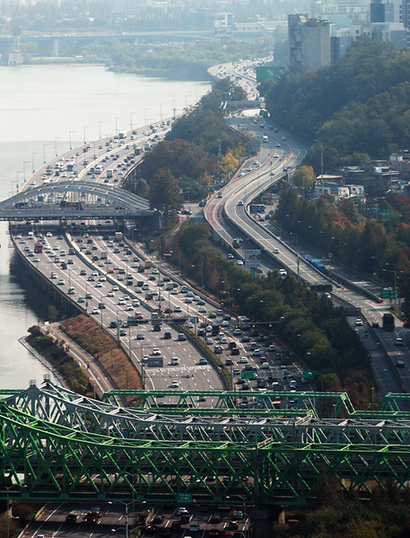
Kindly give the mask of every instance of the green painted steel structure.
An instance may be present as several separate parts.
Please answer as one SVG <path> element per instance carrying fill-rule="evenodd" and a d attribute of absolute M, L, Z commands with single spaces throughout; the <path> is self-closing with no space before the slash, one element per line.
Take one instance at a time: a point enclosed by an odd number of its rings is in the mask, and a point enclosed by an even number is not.
<path fill-rule="evenodd" d="M 226 392 L 205 393 L 220 407 L 196 407 L 200 392 L 166 395 L 183 406 L 163 409 L 157 405 L 158 392 L 134 392 L 140 408 L 121 408 L 112 403 L 89 399 L 47 382 L 40 387 L 33 385 L 21 392 L 11 391 L 0 404 L 1 443 L 0 460 L 0 497 L 13 499 L 77 501 L 123 501 L 176 502 L 188 493 L 195 502 L 266 507 L 277 505 L 303 505 L 314 497 L 324 478 L 332 475 L 342 489 L 354 489 L 362 496 L 367 496 L 376 487 L 383 491 L 393 484 L 405 489 L 410 478 L 410 422 L 406 413 L 400 417 L 400 411 L 366 412 L 362 418 L 344 394 L 292 393 L 307 408 L 302 410 L 238 409 L 238 393 Z M 330 397 L 339 401 L 338 416 L 319 418 L 314 410 Z M 265 405 L 278 400 L 278 393 L 262 393 Z M 289 393 L 280 393 L 282 400 L 290 397 Z M 397 402 L 402 395 L 395 395 Z"/>

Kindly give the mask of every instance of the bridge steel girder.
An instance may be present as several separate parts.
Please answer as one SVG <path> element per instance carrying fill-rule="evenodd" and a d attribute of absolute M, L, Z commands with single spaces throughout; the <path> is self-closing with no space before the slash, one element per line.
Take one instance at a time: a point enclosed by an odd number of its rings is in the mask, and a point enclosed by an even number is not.
<path fill-rule="evenodd" d="M 410 423 L 409 419 L 395 420 L 378 416 L 373 418 L 319 418 L 308 411 L 265 409 L 263 414 L 255 413 L 260 410 L 230 408 L 226 409 L 192 408 L 187 407 L 187 401 L 197 402 L 197 396 L 205 393 L 197 391 L 180 392 L 176 396 L 177 405 L 182 403 L 183 408 L 166 409 L 158 407 L 126 408 L 80 396 L 70 390 L 59 387 L 48 381 L 40 388 L 33 384 L 27 390 L 9 397 L 6 403 L 37 418 L 86 432 L 101 433 L 119 438 L 153 440 L 174 440 L 221 442 L 241 442 L 260 443 L 269 440 L 273 442 L 329 443 L 398 445 L 410 444 Z M 219 402 L 225 393 L 229 404 L 235 404 L 230 391 L 206 391 L 207 396 L 217 395 Z M 263 393 L 274 398 L 278 395 L 287 396 L 284 392 Z M 151 391 L 140 391 L 144 398 L 150 398 Z M 164 391 L 152 391 L 156 396 Z M 127 394 L 139 391 L 122 391 Z"/>
<path fill-rule="evenodd" d="M 69 219 L 83 219 L 116 217 L 133 218 L 140 216 L 151 216 L 156 214 L 155 210 L 150 209 L 148 200 L 117 187 L 113 187 L 82 181 L 75 180 L 43 185 L 32 189 L 27 189 L 5 200 L 0 202 L 0 220 L 43 219 L 54 220 L 62 218 Z M 52 197 L 53 203 L 44 202 L 44 196 Z M 98 202 L 103 199 L 109 204 L 104 206 Z M 62 201 L 69 202 L 67 205 L 61 206 Z M 75 207 L 69 205 L 75 201 Z M 38 201 L 40 196 L 42 201 Z"/>
<path fill-rule="evenodd" d="M 303 505 L 315 496 L 317 489 L 328 477 L 332 477 L 340 490 L 352 489 L 366 497 L 376 486 L 383 492 L 393 484 L 404 490 L 410 478 L 410 447 L 406 445 L 384 445 L 333 443 L 289 443 L 283 442 L 239 443 L 190 441 L 155 441 L 119 438 L 81 431 L 39 419 L 1 402 L 0 406 L 1 440 L 0 465 L 0 497 L 38 501 L 124 501 L 175 502 L 181 493 L 191 493 L 198 503 L 246 504 L 261 507 L 276 505 Z"/>

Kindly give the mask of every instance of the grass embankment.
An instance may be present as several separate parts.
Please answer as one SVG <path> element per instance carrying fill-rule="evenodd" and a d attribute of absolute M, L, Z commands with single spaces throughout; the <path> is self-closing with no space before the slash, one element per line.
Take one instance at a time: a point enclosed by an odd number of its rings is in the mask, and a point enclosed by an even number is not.
<path fill-rule="evenodd" d="M 91 318 L 83 314 L 66 320 L 60 327 L 70 338 L 76 342 L 96 360 L 111 379 L 114 385 L 119 388 L 142 390 L 142 382 L 138 371 L 122 348 L 118 344 L 114 338 L 103 329 Z"/>
<path fill-rule="evenodd" d="M 93 391 L 88 378 L 81 367 L 79 367 L 75 360 L 66 352 L 66 345 L 64 341 L 55 341 L 52 337 L 47 334 L 43 334 L 38 326 L 33 326 L 29 328 L 30 335 L 26 340 L 33 348 L 46 358 L 49 363 L 61 374 L 68 386 L 74 391 L 84 395 L 92 395 Z"/>

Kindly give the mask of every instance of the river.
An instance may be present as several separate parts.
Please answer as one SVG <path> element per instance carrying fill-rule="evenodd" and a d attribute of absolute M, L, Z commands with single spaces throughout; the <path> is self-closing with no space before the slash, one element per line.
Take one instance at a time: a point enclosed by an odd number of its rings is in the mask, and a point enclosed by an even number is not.
<path fill-rule="evenodd" d="M 141 127 L 145 124 L 172 117 L 174 108 L 177 114 L 185 107 L 195 102 L 211 88 L 208 82 L 172 81 L 107 71 L 102 65 L 41 65 L 35 66 L 0 67 L 0 200 L 9 197 L 31 172 L 56 154 L 69 150 L 69 141 L 73 147 L 87 141 L 92 141 L 118 131 Z M 29 306 L 28 290 L 23 287 L 15 274 L 15 254 L 9 243 L 7 232 L 7 223 L 0 223 L 0 388 L 26 388 L 32 378 L 40 382 L 48 370 L 19 343 L 18 339 L 27 334 L 27 329 L 45 315 L 45 309 L 39 304 Z"/>

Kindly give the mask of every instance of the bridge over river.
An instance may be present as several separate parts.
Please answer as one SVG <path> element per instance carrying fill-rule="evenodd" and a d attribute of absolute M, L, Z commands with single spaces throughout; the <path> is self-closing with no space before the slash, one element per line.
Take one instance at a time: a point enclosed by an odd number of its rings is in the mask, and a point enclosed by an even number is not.
<path fill-rule="evenodd" d="M 367 497 L 375 487 L 383 492 L 393 484 L 404 491 L 410 478 L 409 413 L 399 411 L 399 401 L 407 395 L 388 395 L 379 411 L 356 411 L 345 393 L 296 392 L 291 395 L 297 403 L 294 410 L 278 409 L 278 402 L 291 396 L 287 392 L 264 392 L 248 395 L 249 408 L 242 409 L 243 393 L 212 391 L 213 407 L 202 407 L 205 393 L 172 391 L 171 403 L 164 409 L 163 391 L 115 391 L 99 401 L 84 397 L 46 381 L 39 387 L 33 382 L 27 390 L 2 391 L 0 406 L 1 439 L 0 460 L 0 497 L 36 501 L 113 501 L 182 502 L 213 503 L 267 507 L 275 505 L 303 505 L 313 498 L 317 489 L 326 477 L 332 476 L 340 489 L 353 489 L 362 497 Z M 112 400 L 119 394 L 134 398 L 134 407 L 118 407 Z M 318 416 L 317 409 L 333 409 L 332 417 L 325 418 Z"/>
<path fill-rule="evenodd" d="M 28 188 L 0 203 L 0 220 L 11 220 L 15 221 L 33 219 L 50 220 L 71 219 L 69 220 L 120 218 L 153 217 L 157 212 L 151 209 L 147 200 L 120 188 L 97 184 L 96 182 L 76 181 L 64 181 L 33 188 Z"/>

